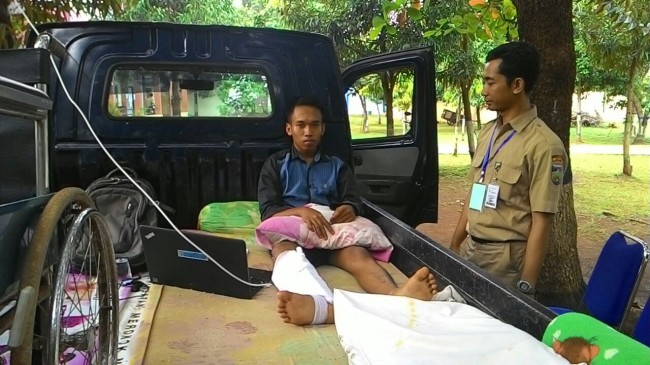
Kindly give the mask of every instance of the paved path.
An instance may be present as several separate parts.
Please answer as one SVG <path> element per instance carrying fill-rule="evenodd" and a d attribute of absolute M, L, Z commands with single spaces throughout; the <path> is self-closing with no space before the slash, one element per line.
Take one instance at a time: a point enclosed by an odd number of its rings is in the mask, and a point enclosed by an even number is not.
<path fill-rule="evenodd" d="M 623 151 L 622 145 L 601 145 L 579 144 L 574 144 L 570 146 L 570 154 L 597 154 L 618 155 L 622 155 Z M 631 155 L 650 155 L 650 145 L 630 145 L 630 151 Z M 453 154 L 454 148 L 454 144 L 442 144 L 438 146 L 439 154 Z M 467 154 L 468 152 L 467 142 L 459 140 L 457 153 L 462 154 Z"/>
<path fill-rule="evenodd" d="M 623 155 L 623 149 L 622 145 L 599 145 L 579 144 L 575 144 L 570 146 L 570 152 L 574 154 L 606 154 Z M 650 145 L 630 145 L 630 155 L 650 155 Z"/>

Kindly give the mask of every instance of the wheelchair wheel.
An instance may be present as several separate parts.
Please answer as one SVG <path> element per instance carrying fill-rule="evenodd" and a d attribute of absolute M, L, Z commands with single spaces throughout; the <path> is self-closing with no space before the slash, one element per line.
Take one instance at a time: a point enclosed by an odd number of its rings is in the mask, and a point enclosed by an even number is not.
<path fill-rule="evenodd" d="M 112 364 L 116 363 L 118 316 L 119 312 L 117 282 L 114 256 L 107 228 L 101 214 L 93 208 L 87 208 L 76 217 L 66 239 L 56 277 L 52 299 L 51 324 L 48 342 L 47 364 L 67 362 L 78 356 L 84 364 Z"/>
<path fill-rule="evenodd" d="M 94 210 L 94 204 L 83 190 L 76 188 L 66 188 L 55 194 L 42 212 L 27 251 L 27 255 L 20 282 L 21 289 L 30 286 L 38 289 L 37 305 L 33 308 L 31 316 L 26 315 L 23 344 L 11 351 L 12 364 L 32 364 L 32 354 L 36 363 L 51 364 L 64 364 L 77 357 L 73 363 L 92 364 L 113 364 L 116 360 L 118 328 L 118 297 L 115 261 L 109 234 L 102 216 Z M 38 324 L 34 331 L 35 318 Z"/>

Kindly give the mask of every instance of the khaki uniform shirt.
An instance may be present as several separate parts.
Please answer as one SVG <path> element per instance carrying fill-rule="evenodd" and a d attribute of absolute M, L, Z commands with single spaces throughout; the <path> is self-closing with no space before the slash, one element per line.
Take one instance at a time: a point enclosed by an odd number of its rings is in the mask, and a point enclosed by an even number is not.
<path fill-rule="evenodd" d="M 499 190 L 496 209 L 483 206 L 482 213 L 469 208 L 468 217 L 468 233 L 473 237 L 497 242 L 506 241 L 527 241 L 532 223 L 532 212 L 540 212 L 553 213 L 557 211 L 559 197 L 568 160 L 566 152 L 560 139 L 538 116 L 534 105 L 530 110 L 515 118 L 511 122 L 495 132 L 493 144 L 483 183 L 499 185 Z M 473 183 L 478 183 L 484 158 L 494 129 L 502 124 L 499 116 L 496 120 L 485 125 L 478 138 L 478 142 L 469 175 Z M 511 139 L 497 152 L 498 148 L 514 128 L 515 132 Z"/>

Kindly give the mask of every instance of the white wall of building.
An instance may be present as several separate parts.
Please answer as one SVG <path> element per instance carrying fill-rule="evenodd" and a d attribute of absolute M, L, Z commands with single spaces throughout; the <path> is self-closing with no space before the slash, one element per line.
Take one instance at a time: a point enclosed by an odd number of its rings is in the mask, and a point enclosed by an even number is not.
<path fill-rule="evenodd" d="M 596 111 L 600 114 L 604 121 L 610 123 L 623 123 L 625 118 L 625 109 L 623 109 L 616 107 L 616 103 L 621 100 L 625 100 L 625 97 L 621 96 L 612 97 L 612 101 L 608 101 L 604 100 L 605 94 L 601 92 L 591 92 L 583 95 L 581 102 L 581 107 L 582 111 L 591 115 L 596 115 Z M 573 96 L 572 112 L 578 112 L 578 98 L 575 93 Z"/>
<path fill-rule="evenodd" d="M 616 107 L 616 103 L 621 100 L 626 100 L 621 96 L 614 97 L 610 102 L 604 100 L 604 93 L 600 92 L 592 92 L 583 95 L 581 106 L 582 112 L 595 116 L 597 111 L 606 123 L 623 123 L 625 118 L 625 109 Z M 444 109 L 448 109 L 456 112 L 457 105 L 448 105 L 438 101 L 437 106 L 438 121 L 443 122 L 441 115 Z M 481 121 L 484 122 L 490 121 L 496 117 L 496 113 L 486 109 L 481 109 Z M 578 112 L 578 98 L 574 93 L 573 97 L 572 112 Z M 474 114 L 473 118 L 477 118 Z M 474 113 L 475 109 L 471 110 Z"/>
<path fill-rule="evenodd" d="M 361 101 L 358 95 L 346 94 L 346 98 L 348 109 L 348 115 L 363 115 L 363 109 Z M 366 99 L 366 107 L 369 113 L 373 115 L 377 115 L 379 109 L 383 115 L 385 112 L 383 103 L 378 104 Z"/>

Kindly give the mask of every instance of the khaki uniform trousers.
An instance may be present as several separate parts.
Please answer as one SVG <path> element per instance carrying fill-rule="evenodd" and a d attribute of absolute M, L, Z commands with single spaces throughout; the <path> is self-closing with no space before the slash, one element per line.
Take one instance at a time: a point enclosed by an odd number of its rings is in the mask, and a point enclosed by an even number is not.
<path fill-rule="evenodd" d="M 516 242 L 476 243 L 469 236 L 460 251 L 461 256 L 490 273 L 506 285 L 513 288 L 520 279 L 526 250 L 526 242 Z"/>

